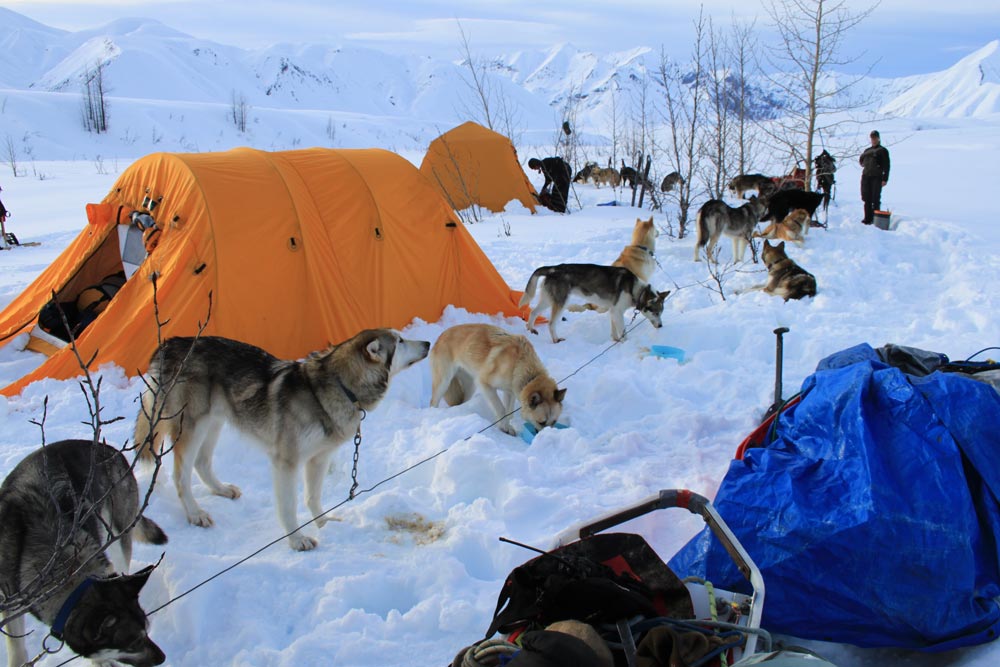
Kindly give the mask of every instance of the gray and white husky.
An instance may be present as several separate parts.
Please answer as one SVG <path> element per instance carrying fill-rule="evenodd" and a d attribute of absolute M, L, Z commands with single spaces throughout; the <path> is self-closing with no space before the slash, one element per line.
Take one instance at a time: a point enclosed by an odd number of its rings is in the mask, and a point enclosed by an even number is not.
<path fill-rule="evenodd" d="M 715 199 L 707 201 L 699 210 L 696 219 L 697 235 L 694 250 L 694 261 L 700 261 L 700 252 L 707 242 L 706 256 L 711 260 L 714 247 L 723 233 L 732 239 L 734 261 L 743 261 L 746 248 L 758 222 L 766 209 L 765 201 L 755 196 L 751 196 L 747 203 L 737 208 L 730 207 L 724 201 Z"/>
<path fill-rule="evenodd" d="M 113 447 L 84 440 L 57 441 L 31 453 L 13 469 L 0 487 L 0 596 L 4 601 L 7 662 L 10 667 L 22 666 L 27 660 L 24 614 L 14 617 L 15 601 L 24 596 L 28 612 L 50 627 L 50 633 L 80 655 L 100 662 L 113 660 L 140 667 L 163 664 L 166 656 L 147 635 L 148 620 L 137 599 L 154 566 L 126 575 L 131 559 L 133 536 L 144 542 L 163 545 L 168 538 L 154 521 L 138 515 L 139 499 L 137 483 L 124 456 Z M 111 552 L 117 561 L 114 566 L 103 549 L 111 534 L 120 536 Z"/>
<path fill-rule="evenodd" d="M 608 309 L 611 320 L 611 338 L 616 341 L 622 340 L 625 332 L 624 311 L 634 306 L 656 329 L 662 327 L 661 317 L 665 298 L 670 292 L 656 292 L 651 286 L 635 276 L 629 269 L 618 266 L 607 266 L 591 264 L 562 264 L 553 266 L 543 266 L 533 272 L 526 286 L 520 302 L 521 307 L 530 304 L 535 295 L 538 279 L 543 279 L 538 304 L 531 309 L 527 325 L 529 332 L 538 334 L 534 323 L 545 308 L 552 308 L 549 317 L 549 330 L 554 344 L 564 340 L 558 336 L 555 328 L 568 301 L 571 296 L 581 297 L 601 310 Z"/>
<path fill-rule="evenodd" d="M 191 491 L 192 467 L 214 494 L 234 499 L 242 495 L 239 487 L 221 482 L 213 472 L 212 459 L 221 427 L 227 421 L 264 450 L 270 458 L 278 518 L 294 550 L 313 550 L 319 540 L 294 531 L 300 525 L 296 516 L 296 478 L 300 468 L 305 470 L 305 503 L 319 528 L 327 522 L 321 500 L 322 483 L 334 451 L 357 432 L 363 412 L 374 409 L 386 393 L 392 376 L 427 356 L 430 342 L 406 340 L 394 329 L 366 330 L 327 350 L 315 352 L 302 361 L 282 360 L 253 345 L 221 337 L 170 338 L 152 356 L 149 368 L 150 388 L 144 393 L 133 440 L 147 458 L 162 450 L 164 437 L 173 442 L 173 481 L 189 522 L 204 527 L 213 525 L 212 517 L 199 506 Z M 151 434 L 151 416 L 156 432 Z"/>

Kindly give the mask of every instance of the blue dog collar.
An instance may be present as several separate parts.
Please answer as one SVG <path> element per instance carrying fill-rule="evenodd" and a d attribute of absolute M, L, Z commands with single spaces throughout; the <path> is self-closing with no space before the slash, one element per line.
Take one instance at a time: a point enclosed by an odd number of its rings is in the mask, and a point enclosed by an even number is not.
<path fill-rule="evenodd" d="M 87 577 L 83 582 L 74 589 L 65 601 L 59 611 L 53 624 L 50 629 L 50 634 L 57 639 L 61 640 L 67 621 L 73 610 L 84 594 L 96 581 L 91 577 Z"/>

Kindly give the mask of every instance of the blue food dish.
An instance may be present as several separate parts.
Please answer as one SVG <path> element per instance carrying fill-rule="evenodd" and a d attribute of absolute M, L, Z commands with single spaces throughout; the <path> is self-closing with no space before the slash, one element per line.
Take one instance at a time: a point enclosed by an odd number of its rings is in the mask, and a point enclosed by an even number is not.
<path fill-rule="evenodd" d="M 521 438 L 527 443 L 530 444 L 538 432 L 533 424 L 525 422 L 520 434 Z M 550 428 L 563 429 L 568 428 L 568 425 L 557 422 Z"/>

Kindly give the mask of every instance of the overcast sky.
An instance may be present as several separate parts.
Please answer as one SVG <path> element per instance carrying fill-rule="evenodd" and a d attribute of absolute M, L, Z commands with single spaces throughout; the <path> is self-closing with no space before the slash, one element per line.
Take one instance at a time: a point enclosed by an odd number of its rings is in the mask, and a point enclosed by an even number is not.
<path fill-rule="evenodd" d="M 0 5 L 45 24 L 67 30 L 95 28 L 122 17 L 150 17 L 196 37 L 249 48 L 264 47 L 275 43 L 328 41 L 340 44 L 357 43 L 382 49 L 450 56 L 460 53 L 459 22 L 475 50 L 502 53 L 525 47 L 545 47 L 566 41 L 582 49 L 606 52 L 646 45 L 681 59 L 690 51 L 693 22 L 701 5 L 718 25 L 728 26 L 732 19 L 756 21 L 766 45 L 770 21 L 760 0 L 487 0 L 375 0 L 346 2 L 335 0 L 109 0 L 94 3 L 83 0 L 0 0 Z M 946 69 L 963 56 L 1000 37 L 1000 2 L 993 0 L 883 0 L 868 19 L 852 32 L 844 53 L 859 58 L 848 70 L 860 71 L 875 62 L 875 76 L 898 76 Z M 855 12 L 871 6 L 870 2 L 843 0 Z"/>

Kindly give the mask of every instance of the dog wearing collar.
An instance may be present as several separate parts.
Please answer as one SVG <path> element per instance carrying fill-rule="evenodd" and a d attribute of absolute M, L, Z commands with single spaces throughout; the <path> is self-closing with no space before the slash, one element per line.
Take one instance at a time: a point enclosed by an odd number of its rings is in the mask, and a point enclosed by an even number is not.
<path fill-rule="evenodd" d="M 519 302 L 520 307 L 529 306 L 538 291 L 539 301 L 530 309 L 527 325 L 528 332 L 538 334 L 535 323 L 544 310 L 549 309 L 549 331 L 554 344 L 563 340 L 556 331 L 556 324 L 571 297 L 581 298 L 588 304 L 593 304 L 595 310 L 609 313 L 611 324 L 611 338 L 615 341 L 623 341 L 625 334 L 624 312 L 632 307 L 645 317 L 655 328 L 661 328 L 664 302 L 670 291 L 658 292 L 627 269 L 622 267 L 587 264 L 562 264 L 540 267 L 532 273 Z"/>
<path fill-rule="evenodd" d="M 503 432 L 516 436 L 510 417 L 514 409 L 515 400 L 519 401 L 521 416 L 538 430 L 555 424 L 561 413 L 566 390 L 559 388 L 540 360 L 532 345 L 525 336 L 512 334 L 496 326 L 485 324 L 464 324 L 451 327 L 443 332 L 433 346 L 429 357 L 432 373 L 432 390 L 431 407 L 437 406 L 443 397 L 451 407 L 468 401 L 477 389 L 487 400 Z"/>
<path fill-rule="evenodd" d="M 163 664 L 166 656 L 147 635 L 148 622 L 137 598 L 155 565 L 128 575 L 133 539 L 163 545 L 168 539 L 156 523 L 139 514 L 138 485 L 124 456 L 116 448 L 86 440 L 65 440 L 45 445 L 18 463 L 0 486 L 0 593 L 4 600 L 4 624 L 8 666 L 18 667 L 27 662 L 25 613 L 30 613 L 50 628 L 50 634 L 81 656 L 100 662 L 113 661 L 141 667 Z M 108 554 L 103 549 L 111 541 Z"/>
<path fill-rule="evenodd" d="M 631 243 L 624 248 L 612 265 L 627 268 L 642 281 L 648 283 L 656 267 L 655 250 L 656 239 L 659 234 L 651 216 L 647 221 L 637 218 L 632 234 Z"/>
<path fill-rule="evenodd" d="M 219 481 L 213 470 L 212 459 L 221 427 L 228 422 L 269 455 L 278 517 L 293 550 L 315 549 L 319 541 L 298 531 L 296 481 L 299 471 L 304 469 L 306 505 L 318 528 L 328 522 L 321 500 L 322 483 L 334 451 L 358 432 L 363 415 L 377 406 L 386 393 L 392 377 L 427 356 L 430 342 L 406 340 L 394 329 L 366 330 L 339 344 L 310 354 L 302 361 L 282 360 L 255 346 L 223 337 L 168 338 L 152 356 L 133 441 L 147 459 L 164 451 L 164 438 L 172 443 L 174 484 L 189 523 L 206 528 L 214 524 L 212 518 L 196 501 L 191 488 L 193 469 L 213 494 L 233 499 L 242 495 L 239 487 Z"/>

